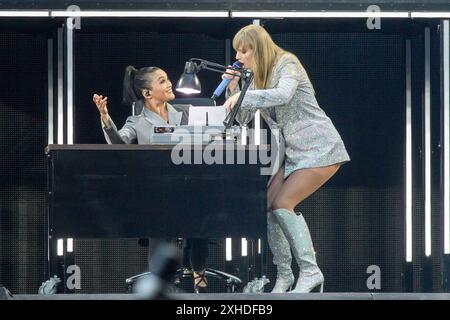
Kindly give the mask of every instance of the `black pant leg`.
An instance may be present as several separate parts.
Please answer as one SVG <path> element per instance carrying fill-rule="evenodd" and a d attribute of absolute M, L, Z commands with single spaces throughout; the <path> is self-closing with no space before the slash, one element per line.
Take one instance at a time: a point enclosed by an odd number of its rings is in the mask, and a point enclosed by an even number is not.
<path fill-rule="evenodd" d="M 199 271 L 205 269 L 206 265 L 206 260 L 209 254 L 208 247 L 208 239 L 198 238 L 192 238 L 187 240 L 188 244 L 190 247 L 190 258 L 191 266 L 194 271 Z"/>

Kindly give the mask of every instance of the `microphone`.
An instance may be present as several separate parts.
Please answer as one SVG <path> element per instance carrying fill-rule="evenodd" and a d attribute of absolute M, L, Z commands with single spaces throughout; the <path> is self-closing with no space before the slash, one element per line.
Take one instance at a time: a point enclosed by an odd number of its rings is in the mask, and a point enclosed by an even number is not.
<path fill-rule="evenodd" d="M 228 85 L 231 80 L 232 79 L 226 79 L 225 77 L 216 89 L 213 94 L 211 98 L 213 100 L 214 100 L 218 97 L 224 92 Z M 238 61 L 236 61 L 232 66 L 236 68 L 241 68 L 242 66 L 242 64 Z"/>

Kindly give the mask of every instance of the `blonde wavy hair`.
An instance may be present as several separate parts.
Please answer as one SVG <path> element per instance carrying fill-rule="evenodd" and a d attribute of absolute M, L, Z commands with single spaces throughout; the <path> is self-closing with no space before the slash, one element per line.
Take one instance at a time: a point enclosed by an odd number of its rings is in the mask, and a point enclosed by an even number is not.
<path fill-rule="evenodd" d="M 293 60 L 301 66 L 299 59 L 293 54 L 283 49 L 276 45 L 267 31 L 261 26 L 251 24 L 253 25 L 248 25 L 239 30 L 233 39 L 233 47 L 236 51 L 240 50 L 249 49 L 253 50 L 253 57 L 252 66 L 250 66 L 254 73 L 254 83 L 256 89 L 267 89 L 269 79 L 274 66 L 283 55 L 288 54 L 292 56 Z"/>

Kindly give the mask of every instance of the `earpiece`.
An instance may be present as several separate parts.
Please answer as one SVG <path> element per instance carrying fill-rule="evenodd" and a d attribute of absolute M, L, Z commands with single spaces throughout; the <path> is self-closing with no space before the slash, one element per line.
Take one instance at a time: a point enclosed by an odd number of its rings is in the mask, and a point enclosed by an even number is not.
<path fill-rule="evenodd" d="M 147 90 L 146 95 L 148 97 L 150 97 L 152 94 L 153 93 L 149 90 Z"/>

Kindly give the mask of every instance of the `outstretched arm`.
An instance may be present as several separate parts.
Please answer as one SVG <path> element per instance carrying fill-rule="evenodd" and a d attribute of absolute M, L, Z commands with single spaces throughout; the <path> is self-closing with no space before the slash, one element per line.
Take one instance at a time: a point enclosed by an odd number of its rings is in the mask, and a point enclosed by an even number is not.
<path fill-rule="evenodd" d="M 129 117 L 124 125 L 119 131 L 109 115 L 107 107 L 107 97 L 104 97 L 101 95 L 94 94 L 93 100 L 97 107 L 100 113 L 101 119 L 102 129 L 103 129 L 106 141 L 110 144 L 130 144 L 135 142 L 137 137 L 136 132 L 134 128 L 134 117 Z"/>

